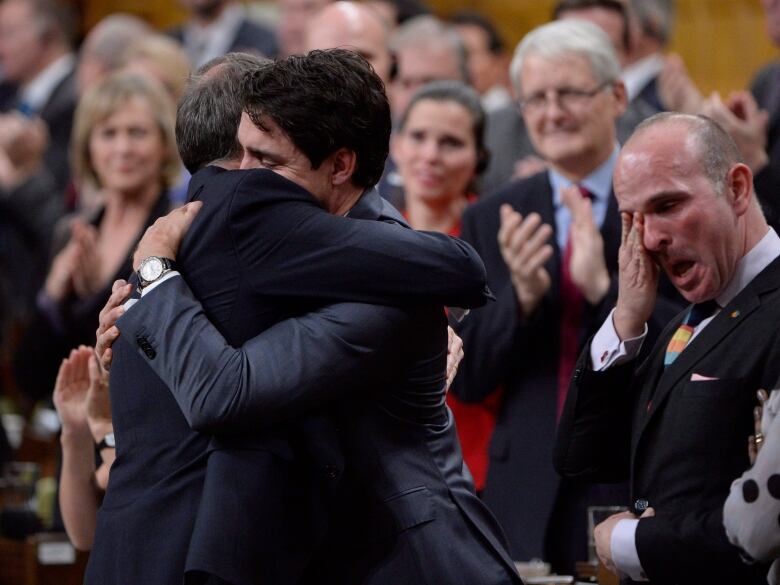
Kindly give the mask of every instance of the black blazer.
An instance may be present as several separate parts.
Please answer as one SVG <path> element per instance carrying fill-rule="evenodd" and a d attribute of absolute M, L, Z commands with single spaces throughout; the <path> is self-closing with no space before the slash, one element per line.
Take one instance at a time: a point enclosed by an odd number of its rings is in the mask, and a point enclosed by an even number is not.
<path fill-rule="evenodd" d="M 317 297 L 388 303 L 411 299 L 440 300 L 469 306 L 484 302 L 484 268 L 470 247 L 443 235 L 418 233 L 394 225 L 355 221 L 328 215 L 307 192 L 273 172 L 263 170 L 226 172 L 211 166 L 194 175 L 190 186 L 191 196 L 205 203 L 184 241 L 178 261 L 191 287 L 203 300 L 207 312 L 230 342 L 239 344 L 281 319 L 311 307 Z M 233 555 L 218 558 L 217 573 L 238 583 L 254 581 L 257 558 L 249 558 L 243 550 L 260 529 L 265 540 L 276 536 L 262 524 L 251 523 L 250 540 L 227 541 L 215 530 L 193 535 L 210 449 L 220 449 L 226 469 L 233 469 L 229 449 L 192 430 L 166 387 L 147 365 L 164 339 L 142 335 L 121 337 L 116 344 L 110 382 L 117 453 L 105 499 L 99 513 L 97 533 L 87 573 L 87 583 L 180 583 L 187 565 L 199 570 L 204 541 L 232 545 Z M 271 429 L 254 437 L 250 459 L 270 467 L 264 476 L 260 466 L 236 464 L 239 472 L 226 476 L 242 485 L 267 487 L 267 493 L 251 493 L 253 500 L 266 502 L 265 510 L 284 509 L 289 494 L 297 493 L 295 447 L 285 429 Z M 275 584 L 296 577 L 311 540 L 317 540 L 319 517 L 285 517 L 301 540 L 300 550 L 273 551 L 274 561 L 261 565 Z M 338 470 L 339 450 L 323 449 L 318 455 Z M 247 509 L 236 518 L 222 517 L 223 523 L 257 519 Z M 275 480 L 259 484 L 263 477 Z M 193 359 L 191 367 L 203 365 Z"/>
<path fill-rule="evenodd" d="M 780 102 L 780 62 L 773 62 L 761 69 L 751 83 L 751 90 L 759 106 L 769 113 L 766 148 L 769 159 L 768 164 L 754 175 L 754 186 L 768 222 L 776 230 L 780 229 L 780 198 L 778 194 L 780 190 Z"/>
<path fill-rule="evenodd" d="M 507 202 L 524 216 L 534 211 L 555 230 L 553 196 L 547 173 L 543 172 L 525 180 L 514 182 L 498 193 L 468 209 L 463 218 L 462 237 L 476 248 L 486 264 L 489 285 L 496 294 L 498 301 L 472 312 L 457 329 L 467 350 L 452 389 L 458 397 L 468 401 L 479 401 L 500 386 L 505 389 L 490 447 L 488 473 L 483 498 L 507 532 L 513 557 L 519 560 L 543 558 L 545 537 L 554 506 L 560 481 L 552 466 L 552 447 L 556 426 L 556 416 L 560 315 L 560 267 L 562 252 L 558 247 L 554 235 L 550 240 L 555 253 L 545 266 L 552 280 L 552 286 L 531 318 L 521 315 L 508 270 L 499 250 L 496 238 L 500 224 L 498 207 Z M 613 277 L 612 289 L 599 306 L 585 306 L 581 332 L 582 342 L 595 331 L 611 309 L 616 297 L 617 250 L 620 242 L 619 224 L 616 203 L 611 199 L 602 229 L 607 265 Z"/>
<path fill-rule="evenodd" d="M 644 571 L 653 583 L 670 585 L 678 583 L 753 584 L 765 583 L 766 567 L 744 565 L 736 548 L 729 544 L 723 527 L 722 510 L 732 481 L 748 467 L 747 438 L 752 432 L 756 389 L 774 386 L 780 372 L 780 259 L 776 259 L 741 292 L 709 324 L 665 371 L 663 365 L 665 350 L 684 313 L 674 319 L 659 337 L 649 357 L 640 365 L 633 363 L 600 372 L 591 371 L 588 346 L 583 352 L 574 375 L 555 448 L 556 469 L 565 476 L 602 480 L 630 478 L 632 500 L 646 500 L 656 511 L 656 517 L 640 520 L 636 535 L 636 545 Z M 705 381 L 692 381 L 693 373 L 713 379 Z"/>
<path fill-rule="evenodd" d="M 454 425 L 444 403 L 443 376 L 446 353 L 446 329 L 442 308 L 428 305 L 394 308 L 363 304 L 338 304 L 280 323 L 238 349 L 229 348 L 180 279 L 174 279 L 123 319 L 123 335 L 165 338 L 150 366 L 167 384 L 190 423 L 216 432 L 252 426 L 256 429 L 330 401 L 329 414 L 339 424 L 336 438 L 323 426 L 313 429 L 310 423 L 317 417 L 293 418 L 291 434 L 316 461 L 330 440 L 344 445 L 345 458 L 307 467 L 297 483 L 287 485 L 271 507 L 261 495 L 283 483 L 279 465 L 250 465 L 267 454 L 246 449 L 253 439 L 240 436 L 231 448 L 211 454 L 203 497 L 194 532 L 210 530 L 214 558 L 227 555 L 236 563 L 236 545 L 257 564 L 247 575 L 248 583 L 261 581 L 279 561 L 279 551 L 300 552 L 311 533 L 300 533 L 299 515 L 312 516 L 313 503 L 328 511 L 326 535 L 300 582 L 323 584 L 498 584 L 518 582 L 500 530 L 465 478 Z M 396 211 L 374 193 L 364 196 L 349 214 L 356 218 L 401 221 Z M 333 498 L 311 500 L 312 487 L 324 482 L 333 485 Z M 191 369 L 188 356 L 194 356 L 199 366 Z M 249 516 L 258 521 L 254 526 L 238 515 Z"/>

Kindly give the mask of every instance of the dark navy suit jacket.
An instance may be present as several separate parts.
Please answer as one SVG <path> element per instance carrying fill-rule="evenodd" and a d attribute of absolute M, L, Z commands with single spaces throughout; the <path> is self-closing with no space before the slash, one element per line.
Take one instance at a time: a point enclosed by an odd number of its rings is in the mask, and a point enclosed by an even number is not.
<path fill-rule="evenodd" d="M 203 300 L 207 312 L 230 342 L 239 344 L 283 318 L 309 308 L 319 299 L 389 302 L 423 300 L 471 306 L 484 302 L 484 268 L 470 246 L 436 234 L 422 234 L 394 225 L 328 216 L 308 193 L 273 172 L 263 170 L 226 172 L 211 166 L 192 178 L 190 195 L 205 202 L 185 241 L 178 259 L 191 287 Z M 207 435 L 193 431 L 166 387 L 148 366 L 160 349 L 160 335 L 125 335 L 116 343 L 110 383 L 117 453 L 106 496 L 98 517 L 98 527 L 87 575 L 87 583 L 179 583 L 185 573 L 185 562 L 194 569 L 202 568 L 200 553 L 214 540 L 214 532 L 193 534 L 205 478 L 206 461 L 211 450 L 231 456 Z M 284 509 L 296 485 L 294 474 L 304 466 L 295 466 L 297 453 L 309 454 L 292 443 L 285 427 L 254 434 L 254 448 L 276 466 L 279 481 L 269 486 L 265 510 Z M 303 551 L 291 550 L 275 556 L 276 564 L 261 564 L 275 584 L 295 575 L 308 549 L 304 544 Z M 219 572 L 240 582 L 257 563 L 242 552 L 247 542 L 232 542 L 235 556 L 219 557 Z M 318 518 L 287 518 L 286 523 L 300 522 L 297 533 L 317 537 Z M 311 455 L 335 462 L 332 469 L 338 469 L 339 452 L 327 449 Z M 238 482 L 251 479 L 245 474 L 256 469 L 237 464 L 244 476 L 230 477 Z M 188 367 L 199 368 L 198 356 L 181 356 L 188 358 Z M 273 540 L 276 536 L 266 530 L 264 538 Z M 235 522 L 246 518 L 244 510 Z"/>
<path fill-rule="evenodd" d="M 338 436 L 319 434 L 320 443 L 335 439 L 345 447 L 340 469 L 323 467 L 323 472 L 344 473 L 330 501 L 326 536 L 301 578 L 301 583 L 440 584 L 494 584 L 518 582 L 499 526 L 475 495 L 472 484 L 466 479 L 452 418 L 444 403 L 444 367 L 446 359 L 446 324 L 442 307 L 428 304 L 395 308 L 358 304 L 331 305 L 317 312 L 280 323 L 236 351 L 208 321 L 203 310 L 179 279 L 163 285 L 127 316 L 123 334 L 157 336 L 159 349 L 150 365 L 169 386 L 188 420 L 199 426 L 229 430 L 238 425 L 260 428 L 303 408 L 311 408 L 349 393 L 348 397 L 331 404 L 328 417 L 338 423 Z M 237 530 L 234 514 L 229 525 L 213 515 L 207 525 L 221 537 L 267 560 L 287 545 L 306 541 L 306 534 L 293 534 L 290 542 L 275 529 L 272 543 L 241 521 Z M 213 477 L 220 482 L 208 497 L 242 501 L 245 480 L 226 475 L 226 466 L 212 467 L 216 453 L 211 456 L 207 471 L 206 492 Z M 374 193 L 365 196 L 349 214 L 355 217 L 402 221 L 396 211 Z M 245 514 L 264 505 L 258 495 L 269 490 L 256 489 L 251 500 L 245 501 Z M 236 472 L 249 460 L 241 458 L 240 438 L 231 451 Z M 187 356 L 197 356 L 198 369 L 190 369 Z M 309 502 L 299 495 L 298 506 L 305 508 Z M 299 479 L 316 484 L 318 479 L 304 476 Z M 265 554 L 258 547 L 271 547 Z"/>

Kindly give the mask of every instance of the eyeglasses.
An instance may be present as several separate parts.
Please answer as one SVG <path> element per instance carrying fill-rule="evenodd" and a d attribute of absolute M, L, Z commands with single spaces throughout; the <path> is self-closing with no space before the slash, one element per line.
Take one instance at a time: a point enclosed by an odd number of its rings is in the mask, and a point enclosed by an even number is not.
<path fill-rule="evenodd" d="M 521 111 L 532 114 L 544 111 L 547 107 L 551 100 L 555 100 L 558 106 L 566 110 L 573 110 L 585 105 L 588 101 L 606 88 L 613 84 L 613 80 L 609 80 L 602 83 L 592 90 L 586 90 L 568 87 L 556 88 L 551 88 L 547 90 L 538 92 L 522 99 L 518 100 L 518 106 Z"/>

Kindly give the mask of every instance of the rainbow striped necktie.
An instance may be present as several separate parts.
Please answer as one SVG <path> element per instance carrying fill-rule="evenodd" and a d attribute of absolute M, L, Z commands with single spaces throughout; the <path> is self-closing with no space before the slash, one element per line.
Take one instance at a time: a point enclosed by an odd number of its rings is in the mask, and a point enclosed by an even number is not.
<path fill-rule="evenodd" d="M 664 360 L 664 367 L 667 367 L 673 363 L 686 346 L 693 335 L 694 329 L 705 319 L 711 316 L 719 308 L 717 303 L 713 298 L 711 300 L 692 305 L 687 315 L 672 337 L 667 347 Z"/>

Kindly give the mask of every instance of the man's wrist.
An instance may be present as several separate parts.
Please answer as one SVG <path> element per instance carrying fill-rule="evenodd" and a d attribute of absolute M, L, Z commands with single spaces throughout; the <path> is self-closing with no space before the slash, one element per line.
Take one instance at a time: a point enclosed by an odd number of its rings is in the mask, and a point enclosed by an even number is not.
<path fill-rule="evenodd" d="M 60 436 L 60 442 L 63 447 L 82 445 L 92 442 L 92 436 L 89 428 L 87 425 L 81 426 L 80 425 L 75 427 L 71 426 L 67 427 L 63 426 Z"/>
<path fill-rule="evenodd" d="M 90 432 L 95 443 L 98 443 L 102 440 L 108 435 L 113 433 L 113 426 L 111 422 L 94 422 L 89 425 Z"/>
<path fill-rule="evenodd" d="M 617 334 L 621 341 L 640 337 L 644 331 L 646 320 L 642 319 L 637 319 L 632 316 L 626 316 L 618 304 L 613 315 L 613 325 Z"/>
<path fill-rule="evenodd" d="M 616 523 L 613 529 L 610 540 L 610 550 L 613 562 L 618 571 L 623 575 L 626 575 L 635 581 L 648 581 L 640 561 L 636 545 L 636 531 L 639 523 L 639 519 L 623 519 Z"/>
<path fill-rule="evenodd" d="M 141 298 L 143 298 L 156 288 L 161 285 L 168 280 L 181 275 L 177 270 L 168 270 L 164 275 L 154 282 L 147 286 L 141 289 Z"/>

